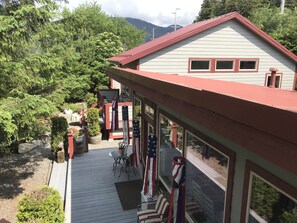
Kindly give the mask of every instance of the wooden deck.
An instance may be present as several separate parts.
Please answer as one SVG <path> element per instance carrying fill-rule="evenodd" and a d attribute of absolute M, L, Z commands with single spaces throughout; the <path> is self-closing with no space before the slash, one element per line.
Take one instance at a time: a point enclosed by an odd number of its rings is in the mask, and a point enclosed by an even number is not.
<path fill-rule="evenodd" d="M 119 173 L 119 168 L 117 171 L 115 177 L 112 169 L 113 159 L 108 156 L 108 153 L 115 150 L 116 148 L 104 149 L 91 150 L 80 157 L 76 157 L 72 160 L 69 161 L 68 172 L 65 212 L 66 216 L 66 222 L 76 223 L 83 223 L 85 222 L 90 223 L 94 222 L 107 223 L 115 222 L 128 223 L 132 223 L 137 221 L 136 214 L 137 209 L 123 211 L 114 183 L 128 180 L 128 177 L 126 173 L 122 173 L 121 177 L 118 177 Z M 134 175 L 133 171 L 130 175 L 130 180 L 140 179 L 139 178 L 138 174 Z"/>

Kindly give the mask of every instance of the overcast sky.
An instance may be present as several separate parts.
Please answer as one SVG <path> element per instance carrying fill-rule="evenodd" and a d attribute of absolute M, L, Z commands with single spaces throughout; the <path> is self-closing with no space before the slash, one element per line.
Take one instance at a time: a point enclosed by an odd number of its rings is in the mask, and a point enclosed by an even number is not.
<path fill-rule="evenodd" d="M 104 12 L 111 16 L 128 17 L 136 18 L 144 20 L 160 26 L 166 26 L 174 24 L 175 16 L 174 12 L 176 11 L 176 23 L 183 26 L 191 24 L 197 16 L 201 6 L 203 0 L 93 0 L 67 0 L 70 2 L 65 6 L 71 9 L 75 8 L 81 4 L 88 2 L 92 2 L 96 1 L 100 5 L 101 5 Z"/>

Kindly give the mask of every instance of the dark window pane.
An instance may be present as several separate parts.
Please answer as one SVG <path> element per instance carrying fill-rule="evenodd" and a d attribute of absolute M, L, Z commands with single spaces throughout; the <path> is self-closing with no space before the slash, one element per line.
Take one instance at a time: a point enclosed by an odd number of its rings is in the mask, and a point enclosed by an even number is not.
<path fill-rule="evenodd" d="M 194 223 L 209 222 L 223 222 L 225 206 L 225 197 L 227 185 L 229 158 L 214 148 L 205 143 L 193 134 L 186 132 L 186 152 L 185 156 L 187 160 L 186 171 L 186 211 Z"/>
<path fill-rule="evenodd" d="M 222 70 L 227 69 L 233 69 L 233 61 L 216 61 L 216 69 L 224 69 Z"/>
<path fill-rule="evenodd" d="M 252 69 L 252 70 L 256 69 L 256 61 L 240 61 L 240 69 Z"/>
<path fill-rule="evenodd" d="M 191 70 L 209 70 L 210 65 L 210 61 L 206 60 L 205 61 L 201 60 L 202 61 L 191 61 Z"/>
<path fill-rule="evenodd" d="M 280 87 L 280 76 L 276 76 L 275 87 L 278 88 Z M 270 86 L 271 80 L 271 76 L 268 76 L 267 82 L 267 86 Z"/>
<path fill-rule="evenodd" d="M 181 156 L 182 151 L 183 147 L 183 128 L 168 118 L 160 114 L 159 125 L 160 125 L 160 129 L 159 138 L 160 145 L 159 160 L 160 158 L 159 172 L 160 176 L 165 184 L 170 188 L 172 185 L 172 163 L 173 157 L 177 156 Z"/>
<path fill-rule="evenodd" d="M 278 188 L 274 187 L 267 183 L 259 177 L 253 175 L 252 180 L 252 184 L 250 202 L 250 208 L 248 214 L 249 217 L 248 220 L 249 223 L 272 222 L 282 222 L 286 223 L 293 222 L 297 222 L 297 201 L 289 197 L 285 194 L 281 192 Z"/>

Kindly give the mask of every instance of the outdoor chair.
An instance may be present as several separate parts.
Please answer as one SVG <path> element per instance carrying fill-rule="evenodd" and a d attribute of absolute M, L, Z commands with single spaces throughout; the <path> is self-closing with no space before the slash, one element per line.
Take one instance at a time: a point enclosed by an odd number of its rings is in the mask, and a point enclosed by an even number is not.
<path fill-rule="evenodd" d="M 120 174 L 119 177 L 121 176 L 121 172 L 125 172 L 124 171 L 126 172 L 128 176 L 128 180 L 129 180 L 130 174 L 131 167 L 132 168 L 135 175 L 136 175 L 133 165 L 134 155 L 132 152 L 128 157 L 126 155 L 123 162 L 123 164 L 120 170 Z"/>
<path fill-rule="evenodd" d="M 168 203 L 167 201 L 165 202 L 160 214 L 153 215 L 149 215 L 145 218 L 140 221 L 140 223 L 162 223 L 165 217 L 168 216 L 169 201 Z"/>
<path fill-rule="evenodd" d="M 162 219 L 163 219 L 166 212 L 168 208 L 169 204 L 169 203 L 163 194 L 160 194 L 155 204 L 155 207 L 152 209 L 142 210 L 137 212 L 137 216 L 138 220 L 139 223 L 152 222 L 154 222 L 154 220 Z M 159 221 L 161 222 L 163 220 Z M 150 203 L 149 201 L 148 203 Z M 158 222 L 157 220 L 156 222 Z"/>

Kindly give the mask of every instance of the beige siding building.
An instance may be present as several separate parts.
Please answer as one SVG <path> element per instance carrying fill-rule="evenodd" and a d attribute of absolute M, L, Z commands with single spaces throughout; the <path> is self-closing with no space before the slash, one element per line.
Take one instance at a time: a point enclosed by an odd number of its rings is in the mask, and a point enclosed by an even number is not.
<path fill-rule="evenodd" d="M 297 56 L 292 53 L 249 21 L 241 16 L 237 13 L 231 13 L 226 15 L 194 24 L 188 26 L 142 45 L 110 59 L 118 63 L 124 67 L 131 67 L 132 63 L 135 69 L 143 71 L 148 71 L 169 74 L 177 74 L 183 76 L 189 76 L 251 84 L 262 86 L 269 86 L 271 73 L 270 68 L 278 68 L 275 79 L 275 86 L 279 88 L 290 90 L 295 90 L 296 86 L 296 66 Z"/>

